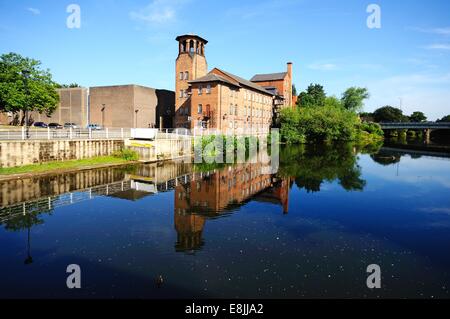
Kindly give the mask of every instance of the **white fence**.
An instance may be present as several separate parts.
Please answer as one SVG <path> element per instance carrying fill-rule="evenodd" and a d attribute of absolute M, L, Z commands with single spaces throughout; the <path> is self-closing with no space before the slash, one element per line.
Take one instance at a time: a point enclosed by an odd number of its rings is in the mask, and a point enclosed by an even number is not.
<path fill-rule="evenodd" d="M 101 130 L 87 129 L 62 129 L 40 128 L 30 127 L 27 135 L 27 131 L 23 126 L 22 128 L 0 129 L 0 140 L 43 140 L 66 139 L 126 139 L 134 137 L 132 133 L 134 129 L 128 128 L 106 128 Z M 221 135 L 253 136 L 266 135 L 271 132 L 266 129 L 237 129 L 223 130 L 194 128 L 193 130 L 178 128 L 176 129 L 167 129 L 157 130 L 156 135 L 156 139 L 184 139 L 198 136 Z"/>
<path fill-rule="evenodd" d="M 66 139 L 125 139 L 131 137 L 131 129 L 120 128 L 116 129 L 109 129 L 107 128 L 102 130 L 84 129 L 62 129 L 40 128 L 29 128 L 28 132 L 24 127 L 17 129 L 0 129 L 0 140 L 43 140 Z"/>

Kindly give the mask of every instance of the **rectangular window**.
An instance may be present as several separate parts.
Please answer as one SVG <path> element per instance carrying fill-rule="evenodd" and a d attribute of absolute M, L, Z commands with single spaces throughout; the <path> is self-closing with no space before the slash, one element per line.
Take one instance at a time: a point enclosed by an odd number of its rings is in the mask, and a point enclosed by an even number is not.
<path fill-rule="evenodd" d="M 238 107 L 236 103 L 235 108 L 235 114 L 237 117 L 238 113 Z"/>
<path fill-rule="evenodd" d="M 206 90 L 206 94 L 210 94 L 211 92 L 211 86 L 212 85 L 208 84 Z"/>
<path fill-rule="evenodd" d="M 202 104 L 199 104 L 198 107 L 198 114 L 202 114 L 203 113 Z"/>
<path fill-rule="evenodd" d="M 201 84 L 198 88 L 198 95 L 202 95 L 203 88 Z"/>
<path fill-rule="evenodd" d="M 187 70 L 184 74 L 184 78 L 185 80 L 189 80 L 189 73 Z"/>
<path fill-rule="evenodd" d="M 184 96 L 183 90 L 180 90 L 179 95 L 180 98 L 183 98 Z"/>
<path fill-rule="evenodd" d="M 182 80 L 183 80 L 183 72 L 180 72 L 180 74 L 179 79 Z"/>

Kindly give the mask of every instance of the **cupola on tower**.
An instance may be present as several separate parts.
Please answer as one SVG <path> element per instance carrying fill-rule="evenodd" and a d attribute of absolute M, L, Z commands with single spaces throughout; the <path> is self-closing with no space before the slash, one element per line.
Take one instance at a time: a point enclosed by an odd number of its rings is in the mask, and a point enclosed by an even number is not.
<path fill-rule="evenodd" d="M 205 47 L 208 41 L 196 35 L 181 35 L 176 38 L 179 44 L 179 52 L 176 61 L 176 83 L 175 87 L 176 91 L 175 116 L 175 123 L 176 127 L 190 127 L 189 121 L 190 107 L 190 99 L 189 84 L 188 82 L 204 76 L 207 74 L 207 63 L 205 55 Z"/>

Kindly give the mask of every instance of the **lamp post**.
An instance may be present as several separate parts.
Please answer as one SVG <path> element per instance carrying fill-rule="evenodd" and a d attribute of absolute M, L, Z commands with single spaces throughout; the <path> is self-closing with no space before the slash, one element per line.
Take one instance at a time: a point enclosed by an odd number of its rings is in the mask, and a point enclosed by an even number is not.
<path fill-rule="evenodd" d="M 102 130 L 104 127 L 105 117 L 105 113 L 104 115 L 106 107 L 105 104 L 102 104 L 102 110 L 101 108 L 102 116 Z"/>
<path fill-rule="evenodd" d="M 31 72 L 27 69 L 22 70 L 22 72 L 24 79 L 24 84 L 27 98 L 25 108 L 25 121 L 26 137 L 28 140 L 29 136 L 29 117 L 28 119 L 29 111 L 29 99 L 30 95 L 28 81 L 30 77 Z"/>
<path fill-rule="evenodd" d="M 137 128 L 138 119 L 138 115 L 139 109 L 136 109 L 135 112 L 135 128 Z"/>

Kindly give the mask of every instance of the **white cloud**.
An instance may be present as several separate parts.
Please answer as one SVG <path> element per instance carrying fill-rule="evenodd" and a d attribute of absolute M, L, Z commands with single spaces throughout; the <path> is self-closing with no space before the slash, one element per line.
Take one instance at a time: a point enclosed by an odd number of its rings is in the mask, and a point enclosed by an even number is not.
<path fill-rule="evenodd" d="M 154 25 L 160 25 L 169 23 L 175 21 L 177 16 L 176 15 L 177 11 L 180 7 L 180 6 L 186 2 L 186 0 L 153 0 L 150 4 L 143 8 L 139 10 L 130 12 L 130 17 L 134 20 L 143 22 Z"/>
<path fill-rule="evenodd" d="M 450 50 L 450 44 L 445 43 L 442 43 L 438 44 L 434 44 L 426 46 L 425 48 L 431 50 Z"/>
<path fill-rule="evenodd" d="M 450 36 L 450 27 L 439 27 L 437 28 L 410 28 L 413 30 L 425 33 L 429 33 L 433 34 L 446 36 Z"/>
<path fill-rule="evenodd" d="M 34 15 L 40 15 L 40 13 L 41 13 L 39 9 L 30 7 L 26 8 L 26 10 L 30 12 Z"/>
<path fill-rule="evenodd" d="M 336 64 L 330 63 L 314 63 L 314 64 L 307 65 L 309 69 L 323 71 L 333 71 L 338 69 L 338 67 Z"/>

